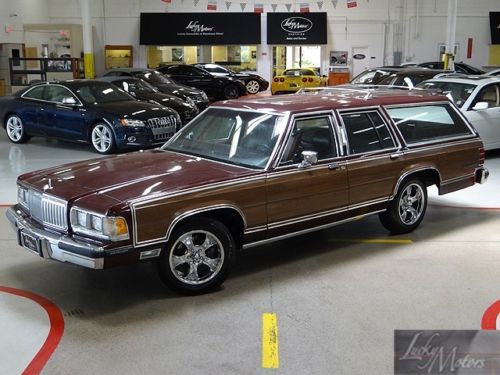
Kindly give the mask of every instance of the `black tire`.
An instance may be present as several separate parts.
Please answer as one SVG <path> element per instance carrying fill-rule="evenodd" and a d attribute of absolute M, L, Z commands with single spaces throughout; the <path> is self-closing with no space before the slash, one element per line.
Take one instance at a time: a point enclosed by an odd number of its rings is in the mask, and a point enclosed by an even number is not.
<path fill-rule="evenodd" d="M 227 277 L 235 259 L 236 246 L 232 235 L 225 225 L 215 219 L 201 218 L 196 218 L 185 223 L 174 229 L 158 260 L 158 269 L 160 277 L 167 286 L 179 292 L 186 294 L 200 294 L 208 292 L 220 286 Z M 191 244 L 191 248 L 187 247 Z"/>
<path fill-rule="evenodd" d="M 30 138 L 27 134 L 23 123 L 20 117 L 16 115 L 9 115 L 6 119 L 5 124 L 5 128 L 7 136 L 11 142 L 18 144 L 26 143 Z"/>
<path fill-rule="evenodd" d="M 239 91 L 236 85 L 231 84 L 226 86 L 225 86 L 223 90 L 223 95 L 224 99 L 237 99 L 239 96 Z"/>
<path fill-rule="evenodd" d="M 393 234 L 402 234 L 411 232 L 419 226 L 424 217 L 427 206 L 427 191 L 426 186 L 419 178 L 410 178 L 402 183 L 396 195 L 391 202 L 387 210 L 378 215 L 383 226 Z"/>
<path fill-rule="evenodd" d="M 246 84 L 246 89 L 249 94 L 255 94 L 259 92 L 260 90 L 260 84 L 257 80 L 253 79 L 250 79 Z"/>
<path fill-rule="evenodd" d="M 116 143 L 114 138 L 114 134 L 111 128 L 107 124 L 103 123 L 98 123 L 93 126 L 91 131 L 90 138 L 90 143 L 95 152 L 102 154 L 110 154 L 114 152 L 116 147 Z"/>

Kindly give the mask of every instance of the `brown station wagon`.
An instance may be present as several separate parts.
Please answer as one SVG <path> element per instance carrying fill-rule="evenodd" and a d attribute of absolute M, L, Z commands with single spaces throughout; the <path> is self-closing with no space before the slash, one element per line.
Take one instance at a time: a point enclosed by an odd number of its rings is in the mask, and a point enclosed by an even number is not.
<path fill-rule="evenodd" d="M 226 277 L 238 250 L 328 227 L 368 214 L 379 214 L 382 224 L 394 234 L 410 232 L 420 224 L 426 211 L 428 186 L 437 185 L 440 195 L 485 182 L 489 172 L 483 167 L 485 155 L 481 139 L 453 104 L 444 97 L 418 91 L 328 89 L 329 91 L 283 97 L 222 102 L 211 106 L 181 130 L 161 148 L 74 163 L 25 174 L 18 178 L 18 204 L 8 210 L 7 215 L 17 234 L 19 244 L 42 257 L 98 269 L 154 259 L 164 282 L 175 289 L 189 293 L 204 292 L 221 284 Z"/>

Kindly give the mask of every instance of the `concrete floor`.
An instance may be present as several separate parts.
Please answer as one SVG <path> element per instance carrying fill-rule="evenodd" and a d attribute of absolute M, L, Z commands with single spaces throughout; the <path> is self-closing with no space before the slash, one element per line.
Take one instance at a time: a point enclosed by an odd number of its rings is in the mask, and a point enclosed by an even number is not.
<path fill-rule="evenodd" d="M 488 155 L 487 164 L 492 174 L 487 184 L 442 197 L 430 192 L 430 205 L 422 225 L 411 235 L 390 237 L 375 217 L 243 252 L 232 274 L 219 292 L 195 297 L 181 297 L 164 288 L 150 263 L 102 271 L 94 271 L 40 259 L 19 247 L 5 217 L 5 207 L 0 210 L 0 374 L 21 373 L 41 346 L 50 327 L 47 315 L 38 304 L 29 299 L 2 292 L 1 287 L 15 288 L 41 296 L 56 304 L 64 316 L 64 334 L 41 373 L 48 374 L 261 374 L 273 372 L 284 374 L 388 374 L 393 372 L 393 329 L 480 329 L 483 313 L 491 304 L 500 299 L 500 196 L 500 153 Z M 15 176 L 22 172 L 77 159 L 96 157 L 86 146 L 34 139 L 25 145 L 11 145 L 3 132 L 0 136 L 0 203 L 7 205 L 15 201 Z M 279 368 L 274 370 L 262 368 L 262 313 L 276 313 L 279 339 Z"/>

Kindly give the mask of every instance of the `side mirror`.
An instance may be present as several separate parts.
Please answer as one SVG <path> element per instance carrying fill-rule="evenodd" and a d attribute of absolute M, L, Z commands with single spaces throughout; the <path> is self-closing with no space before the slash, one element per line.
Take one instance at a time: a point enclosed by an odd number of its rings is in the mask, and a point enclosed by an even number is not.
<path fill-rule="evenodd" d="M 317 152 L 313 151 L 304 151 L 300 154 L 302 154 L 303 161 L 299 164 L 298 168 L 307 168 L 317 164 L 318 161 Z"/>
<path fill-rule="evenodd" d="M 476 110 L 481 110 L 488 109 L 489 107 L 489 103 L 487 102 L 479 102 L 475 104 L 475 106 L 471 109 Z"/>
<path fill-rule="evenodd" d="M 77 103 L 74 97 L 63 97 L 62 100 L 62 104 L 71 105 L 76 105 Z"/>

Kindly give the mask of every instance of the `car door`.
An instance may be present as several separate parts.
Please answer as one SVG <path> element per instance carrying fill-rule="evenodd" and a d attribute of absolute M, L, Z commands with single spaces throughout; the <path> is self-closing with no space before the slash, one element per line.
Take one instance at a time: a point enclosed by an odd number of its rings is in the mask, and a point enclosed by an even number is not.
<path fill-rule="evenodd" d="M 486 150 L 500 148 L 500 84 L 495 83 L 486 86 L 479 90 L 475 98 L 465 113 L 467 118 L 477 130 L 483 140 Z M 484 109 L 474 109 L 476 103 L 484 102 L 488 103 L 488 108 Z"/>
<path fill-rule="evenodd" d="M 331 113 L 295 117 L 292 120 L 292 128 L 281 154 L 278 166 L 268 174 L 267 187 L 267 199 L 268 233 L 269 237 L 276 237 L 325 225 L 345 217 L 348 200 L 348 183 L 346 166 L 334 127 L 333 117 Z M 312 165 L 301 164 L 301 155 L 302 151 L 313 151 L 317 153 L 318 161 Z"/>
<path fill-rule="evenodd" d="M 368 212 L 374 210 L 379 206 L 383 206 L 392 194 L 395 185 L 404 167 L 404 155 L 398 151 L 398 147 L 395 135 L 391 132 L 378 108 L 368 108 L 366 109 L 340 112 L 342 128 L 346 135 L 348 152 L 347 165 L 350 191 L 349 198 L 349 205 L 352 210 L 357 209 Z"/>
<path fill-rule="evenodd" d="M 41 121 L 41 117 L 43 110 L 48 104 L 44 101 L 44 92 L 47 85 L 39 85 L 25 92 L 19 99 L 20 104 L 16 109 L 16 111 L 25 125 L 27 133 L 31 135 L 46 135 L 47 131 L 45 124 Z"/>
<path fill-rule="evenodd" d="M 78 140 L 87 141 L 86 132 L 85 110 L 77 97 L 67 88 L 60 85 L 52 84 L 47 86 L 44 94 L 44 98 L 47 103 L 42 110 L 41 119 L 46 129 L 48 136 L 71 140 Z M 72 99 L 75 103 L 69 103 L 68 98 Z"/>
<path fill-rule="evenodd" d="M 217 91 L 214 86 L 213 81 L 213 77 L 208 73 L 204 74 L 204 72 L 194 67 L 184 66 L 180 66 L 172 69 L 167 72 L 177 82 L 184 85 L 188 86 L 195 87 L 202 90 L 209 96 L 217 96 Z"/>

